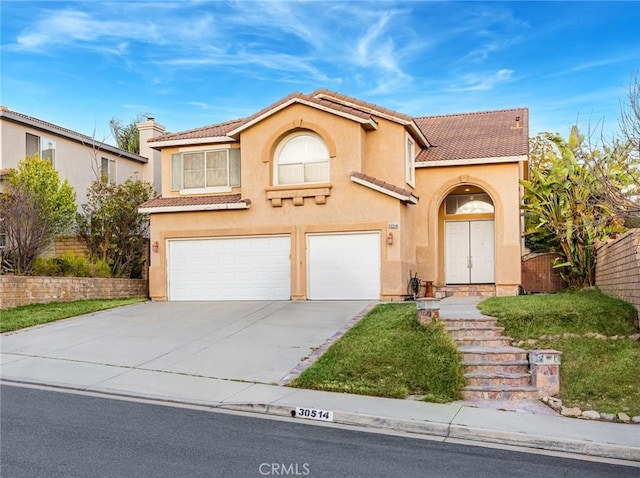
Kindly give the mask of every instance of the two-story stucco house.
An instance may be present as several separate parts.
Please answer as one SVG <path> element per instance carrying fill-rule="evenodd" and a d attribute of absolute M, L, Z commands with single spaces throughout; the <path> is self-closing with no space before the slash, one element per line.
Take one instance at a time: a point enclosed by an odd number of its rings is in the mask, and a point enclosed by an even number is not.
<path fill-rule="evenodd" d="M 433 117 L 412 117 L 324 89 L 308 94 L 294 93 L 249 117 L 150 139 L 148 144 L 162 152 L 162 195 L 144 204 L 140 210 L 151 214 L 150 296 L 156 300 L 311 299 L 404 299 L 410 275 L 416 273 L 424 281 L 431 281 L 442 294 L 445 288 L 481 285 L 497 295 L 517 294 L 521 273 L 521 248 L 520 181 L 526 175 L 528 156 L 528 112 L 527 108 Z"/>
<path fill-rule="evenodd" d="M 5 174 L 28 156 L 38 155 L 51 161 L 62 179 L 67 179 L 76 192 L 78 205 L 86 203 L 86 192 L 93 181 L 102 176 L 112 183 L 120 183 L 133 176 L 154 183 L 156 190 L 160 192 L 160 167 L 154 167 L 159 160 L 159 153 L 148 147 L 147 140 L 164 132 L 164 128 L 153 121 L 138 124 L 141 137 L 141 154 L 134 154 L 90 137 L 51 123 L 14 111 L 2 105 L 0 109 L 0 176 Z"/>

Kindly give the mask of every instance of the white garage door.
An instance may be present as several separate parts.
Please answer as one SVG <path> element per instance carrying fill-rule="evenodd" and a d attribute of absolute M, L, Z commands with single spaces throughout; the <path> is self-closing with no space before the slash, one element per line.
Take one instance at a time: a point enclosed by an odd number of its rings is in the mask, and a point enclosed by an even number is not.
<path fill-rule="evenodd" d="M 291 296 L 290 236 L 272 236 L 266 237 L 228 238 L 187 240 L 168 240 L 168 298 L 173 301 L 200 300 L 289 300 Z"/>
<path fill-rule="evenodd" d="M 380 233 L 370 233 L 336 234 L 311 234 L 307 235 L 308 298 L 321 300 L 373 299 L 377 301 L 380 297 Z"/>

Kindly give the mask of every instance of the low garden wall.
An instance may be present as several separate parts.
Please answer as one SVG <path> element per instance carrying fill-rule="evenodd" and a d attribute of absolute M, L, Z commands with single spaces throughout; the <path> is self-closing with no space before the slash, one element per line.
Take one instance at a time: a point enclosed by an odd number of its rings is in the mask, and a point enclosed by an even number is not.
<path fill-rule="evenodd" d="M 620 237 L 597 248 L 596 253 L 596 285 L 602 292 L 626 301 L 634 305 L 640 314 L 640 229 L 632 229 Z"/>
<path fill-rule="evenodd" d="M 90 278 L 68 277 L 24 276 L 0 275 L 0 310 L 28 304 L 62 301 L 71 301 L 89 299 L 100 299 L 134 297 L 148 297 L 148 281 L 143 279 Z"/>

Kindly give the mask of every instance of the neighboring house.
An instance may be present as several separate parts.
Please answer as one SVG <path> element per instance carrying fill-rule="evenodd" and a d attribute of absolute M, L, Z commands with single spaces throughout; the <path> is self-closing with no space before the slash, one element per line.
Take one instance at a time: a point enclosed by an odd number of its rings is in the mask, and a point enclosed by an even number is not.
<path fill-rule="evenodd" d="M 119 183 L 135 175 L 139 178 L 153 183 L 159 193 L 160 190 L 160 167 L 155 167 L 155 161 L 159 162 L 159 154 L 148 147 L 146 140 L 163 133 L 165 129 L 151 120 L 138 125 L 141 133 L 141 154 L 134 154 L 90 137 L 24 114 L 13 111 L 4 106 L 0 106 L 0 176 L 4 175 L 26 157 L 36 155 L 51 160 L 62 179 L 67 179 L 76 192 L 78 205 L 86 203 L 86 193 L 92 182 L 101 176 L 111 183 Z"/>
<path fill-rule="evenodd" d="M 528 112 L 526 108 L 444 116 L 415 118 L 327 90 L 319 90 L 309 94 L 295 93 L 246 118 L 150 139 L 148 144 L 162 152 L 162 195 L 142 205 L 140 210 L 151 215 L 150 297 L 155 300 L 314 299 L 367 299 L 400 300 L 405 298 L 411 273 L 440 287 L 448 285 L 488 284 L 497 295 L 516 295 L 521 281 L 522 225 L 519 205 L 522 192 L 519 181 L 526 176 L 528 156 Z"/>

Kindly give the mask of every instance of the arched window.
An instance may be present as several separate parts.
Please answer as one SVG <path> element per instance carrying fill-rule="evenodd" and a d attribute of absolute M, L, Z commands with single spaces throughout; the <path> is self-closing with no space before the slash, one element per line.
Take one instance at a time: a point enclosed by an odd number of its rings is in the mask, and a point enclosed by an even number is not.
<path fill-rule="evenodd" d="M 280 185 L 314 183 L 329 182 L 329 151 L 325 143 L 319 135 L 308 131 L 294 133 L 285 137 L 276 149 L 275 156 L 274 184 Z"/>
<path fill-rule="evenodd" d="M 445 209 L 445 213 L 448 215 L 485 214 L 490 213 L 494 213 L 494 206 L 492 201 L 488 194 L 482 193 L 477 194 L 454 194 L 450 195 L 446 198 Z"/>

